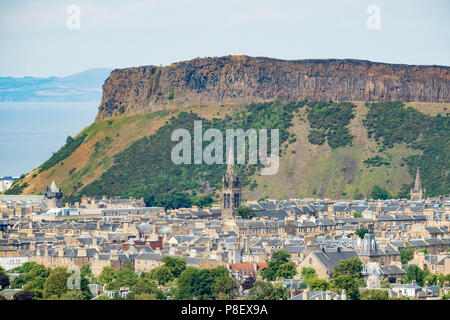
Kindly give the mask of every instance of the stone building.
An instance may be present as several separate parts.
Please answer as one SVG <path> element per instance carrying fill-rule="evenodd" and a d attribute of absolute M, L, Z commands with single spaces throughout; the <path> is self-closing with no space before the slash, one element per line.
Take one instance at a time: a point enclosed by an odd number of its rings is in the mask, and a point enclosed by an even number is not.
<path fill-rule="evenodd" d="M 44 201 L 45 205 L 49 208 L 58 208 L 62 206 L 62 204 L 63 192 L 56 186 L 55 181 L 53 181 L 50 187 L 46 186 L 44 196 L 45 196 Z"/>

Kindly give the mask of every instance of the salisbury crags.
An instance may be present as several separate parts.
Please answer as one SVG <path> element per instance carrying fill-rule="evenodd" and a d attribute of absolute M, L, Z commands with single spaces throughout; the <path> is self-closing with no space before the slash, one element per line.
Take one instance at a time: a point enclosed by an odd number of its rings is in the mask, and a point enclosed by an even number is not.
<path fill-rule="evenodd" d="M 201 58 L 175 63 L 166 67 L 146 66 L 114 70 L 103 86 L 103 95 L 96 121 L 102 120 L 112 115 L 125 112 L 135 114 L 164 109 L 169 102 L 176 105 L 223 103 L 234 100 L 245 102 L 278 98 L 282 100 L 294 100 L 306 98 L 312 100 L 355 101 L 374 101 L 395 100 L 415 102 L 450 102 L 450 68 L 445 66 L 424 66 L 378 63 L 360 60 L 339 60 L 335 59 L 321 60 L 302 60 L 292 61 L 267 58 L 242 56 L 227 56 L 225 57 Z"/>

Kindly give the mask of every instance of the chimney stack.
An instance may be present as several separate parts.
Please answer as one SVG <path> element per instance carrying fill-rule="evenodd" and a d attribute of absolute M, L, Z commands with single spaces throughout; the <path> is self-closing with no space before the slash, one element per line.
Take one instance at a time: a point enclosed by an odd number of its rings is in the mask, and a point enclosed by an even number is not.
<path fill-rule="evenodd" d="M 307 288 L 303 290 L 302 295 L 302 300 L 308 300 L 308 296 L 309 288 L 308 290 Z"/>

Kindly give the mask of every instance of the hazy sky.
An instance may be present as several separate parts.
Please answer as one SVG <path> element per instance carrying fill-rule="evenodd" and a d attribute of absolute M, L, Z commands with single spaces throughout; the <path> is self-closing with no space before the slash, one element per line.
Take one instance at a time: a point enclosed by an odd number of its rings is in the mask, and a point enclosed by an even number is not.
<path fill-rule="evenodd" d="M 349 1 L 327 0 L 302 1 L 204 0 L 193 1 L 171 0 L 46 0 L 38 1 L 16 0 L 0 0 L 0 75 L 25 76 L 63 76 L 95 67 L 124 67 L 144 65 L 166 65 L 177 61 L 207 56 L 221 56 L 231 54 L 241 54 L 289 59 L 320 58 L 354 58 L 393 63 L 450 65 L 450 1 L 446 0 L 396 0 L 376 1 L 357 0 Z M 80 29 L 69 29 L 67 24 L 69 4 L 80 7 Z M 370 5 L 376 5 L 380 10 L 380 29 L 369 29 L 366 24 L 369 17 L 367 10 Z"/>

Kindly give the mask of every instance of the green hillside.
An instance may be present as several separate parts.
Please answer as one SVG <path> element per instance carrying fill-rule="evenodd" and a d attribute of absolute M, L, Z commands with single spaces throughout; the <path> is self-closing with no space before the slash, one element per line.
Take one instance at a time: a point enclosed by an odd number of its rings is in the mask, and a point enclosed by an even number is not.
<path fill-rule="evenodd" d="M 143 197 L 148 205 L 156 205 L 171 208 L 194 205 L 205 206 L 217 200 L 225 165 L 176 165 L 171 162 L 170 153 L 175 143 L 170 138 L 174 129 L 183 128 L 193 133 L 193 120 L 202 120 L 204 131 L 211 127 L 218 129 L 225 135 L 225 130 L 229 128 L 279 129 L 281 144 L 280 170 L 275 176 L 260 176 L 257 165 L 249 166 L 237 165 L 238 173 L 243 182 L 246 199 L 258 199 L 264 197 L 293 198 L 307 197 L 358 198 L 370 197 L 375 185 L 395 196 L 407 196 L 417 167 L 421 168 L 422 182 L 429 196 L 448 194 L 450 189 L 448 166 L 450 159 L 449 113 L 425 114 L 400 102 L 358 103 L 308 102 L 304 100 L 296 102 L 282 102 L 277 100 L 241 106 L 195 106 L 186 110 L 173 109 L 134 116 L 121 115 L 92 125 L 74 138 L 69 138 L 66 144 L 39 168 L 31 172 L 15 184 L 9 193 L 41 193 L 44 185 L 53 179 L 61 186 L 66 195 L 66 201 L 75 202 L 83 195 L 134 197 Z"/>

